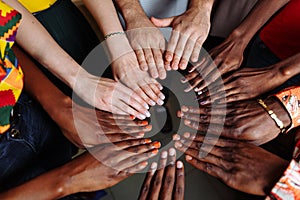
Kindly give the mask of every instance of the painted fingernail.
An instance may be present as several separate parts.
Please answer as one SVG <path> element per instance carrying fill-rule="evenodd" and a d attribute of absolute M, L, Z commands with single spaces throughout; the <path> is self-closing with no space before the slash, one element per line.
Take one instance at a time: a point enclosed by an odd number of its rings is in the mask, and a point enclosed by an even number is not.
<path fill-rule="evenodd" d="M 184 168 L 183 167 L 183 163 L 181 161 L 177 161 L 176 166 L 178 169 Z"/>
<path fill-rule="evenodd" d="M 147 163 L 149 162 L 145 161 L 141 163 L 141 166 L 145 167 L 149 164 Z"/>
<path fill-rule="evenodd" d="M 148 111 L 149 107 L 148 104 L 144 104 L 144 109 L 145 107 Z"/>
<path fill-rule="evenodd" d="M 130 117 L 133 121 L 136 117 L 134 115 L 130 115 Z"/>
<path fill-rule="evenodd" d="M 146 111 L 145 114 L 147 117 L 150 117 L 151 115 L 149 111 Z"/>
<path fill-rule="evenodd" d="M 168 153 L 165 151 L 163 151 L 161 154 L 161 158 L 165 159 L 166 157 L 167 159 Z"/>
<path fill-rule="evenodd" d="M 151 130 L 152 129 L 152 125 L 148 125 L 144 128 L 149 129 Z"/>
<path fill-rule="evenodd" d="M 155 106 L 156 103 L 152 100 L 150 100 L 149 103 L 151 106 Z"/>
<path fill-rule="evenodd" d="M 162 101 L 163 100 L 165 99 L 165 95 L 161 93 L 160 92 L 159 97 Z"/>
<path fill-rule="evenodd" d="M 188 160 L 189 161 L 193 159 L 191 156 L 187 155 L 185 156 L 186 160 Z"/>
<path fill-rule="evenodd" d="M 174 148 L 170 148 L 169 150 L 169 154 L 170 156 L 174 156 L 176 154 L 176 150 Z"/>
<path fill-rule="evenodd" d="M 156 154 L 160 151 L 157 149 L 155 149 L 151 151 L 152 154 Z"/>
<path fill-rule="evenodd" d="M 200 91 L 199 90 L 197 94 L 200 95 L 203 93 L 201 90 Z"/>
<path fill-rule="evenodd" d="M 157 141 L 153 142 L 152 146 L 155 148 L 160 148 L 161 147 L 161 143 Z"/>
<path fill-rule="evenodd" d="M 153 141 L 152 140 L 148 138 L 144 140 L 144 144 L 149 144 Z"/>
<path fill-rule="evenodd" d="M 185 115 L 180 111 L 177 111 L 177 117 L 181 118 L 182 117 Z"/>
<path fill-rule="evenodd" d="M 160 99 L 159 98 L 157 102 L 159 106 L 160 105 L 163 105 L 164 103 L 165 102 Z"/>
<path fill-rule="evenodd" d="M 140 138 L 144 137 L 145 133 L 144 132 L 140 132 L 139 134 L 138 132 L 137 138 Z"/>
<path fill-rule="evenodd" d="M 181 143 L 177 141 L 176 143 L 175 141 L 175 147 L 177 148 L 181 148 L 183 146 L 182 143 Z"/>
<path fill-rule="evenodd" d="M 176 134 L 173 135 L 173 140 L 175 141 L 179 141 L 180 139 L 180 135 Z"/>
<path fill-rule="evenodd" d="M 181 109 L 182 112 L 188 112 L 188 110 L 189 110 L 187 106 L 182 106 Z"/>
<path fill-rule="evenodd" d="M 190 133 L 189 132 L 185 132 L 184 135 L 185 138 L 189 138 L 190 137 Z"/>

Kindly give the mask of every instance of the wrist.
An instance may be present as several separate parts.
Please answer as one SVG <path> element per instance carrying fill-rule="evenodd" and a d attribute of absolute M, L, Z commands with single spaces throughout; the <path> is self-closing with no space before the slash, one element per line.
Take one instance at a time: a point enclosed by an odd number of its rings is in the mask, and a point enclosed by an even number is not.
<path fill-rule="evenodd" d="M 118 34 L 108 38 L 105 41 L 105 46 L 107 47 L 108 53 L 110 57 L 110 61 L 112 62 L 116 60 L 122 56 L 133 51 L 129 42 L 127 38 L 126 34 Z"/>
<path fill-rule="evenodd" d="M 187 9 L 202 9 L 200 10 L 205 9 L 207 11 L 211 12 L 212 9 L 214 4 L 215 0 L 191 0 L 189 3 L 189 8 Z"/>

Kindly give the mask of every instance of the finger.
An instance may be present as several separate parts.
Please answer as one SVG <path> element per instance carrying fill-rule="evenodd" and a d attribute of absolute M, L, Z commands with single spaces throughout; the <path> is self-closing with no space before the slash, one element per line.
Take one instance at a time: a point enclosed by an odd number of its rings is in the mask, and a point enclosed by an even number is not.
<path fill-rule="evenodd" d="M 154 78 L 158 78 L 158 72 L 156 67 L 154 58 L 152 52 L 153 51 L 149 48 L 143 50 L 144 52 L 145 57 L 147 64 L 149 68 L 149 71 L 152 77 Z"/>
<path fill-rule="evenodd" d="M 174 148 L 170 148 L 168 152 L 169 154 L 168 160 L 167 163 L 167 167 L 166 167 L 164 175 L 163 180 L 162 188 L 160 192 L 160 199 L 168 200 L 172 200 L 172 196 L 175 180 L 175 173 L 176 169 L 175 165 L 176 159 L 176 151 Z"/>
<path fill-rule="evenodd" d="M 149 199 L 147 197 L 149 193 L 150 192 L 151 192 L 156 189 L 158 188 L 151 188 L 151 183 L 153 179 L 155 173 L 157 169 L 157 163 L 155 162 L 153 162 L 150 167 L 149 172 L 147 172 L 146 176 L 141 189 L 140 191 L 139 198 L 137 199 L 141 200 L 145 200 Z"/>
<path fill-rule="evenodd" d="M 196 76 L 194 79 L 190 80 L 189 79 L 189 83 L 190 85 L 183 91 L 188 92 L 194 89 L 197 89 L 197 87 L 203 80 L 201 76 Z"/>
<path fill-rule="evenodd" d="M 209 122 L 214 123 L 211 120 L 211 118 L 214 118 L 214 116 L 202 115 L 196 114 L 180 113 L 181 118 L 187 120 L 196 122 L 201 123 L 211 123 Z"/>
<path fill-rule="evenodd" d="M 144 132 L 148 132 L 152 130 L 152 125 L 148 125 L 146 126 L 137 127 L 123 126 L 119 126 L 114 130 L 112 126 L 111 130 L 112 128 L 112 131 L 107 130 L 107 134 L 113 134 L 117 132 L 120 132 L 130 134 Z M 117 130 L 118 128 L 119 130 L 119 131 Z"/>
<path fill-rule="evenodd" d="M 176 70 L 180 67 L 179 64 L 183 54 L 185 47 L 186 44 L 188 39 L 186 35 L 181 34 L 176 47 L 172 63 L 171 67 L 175 70 Z M 180 68 L 181 70 L 186 69 L 184 68 Z"/>
<path fill-rule="evenodd" d="M 158 86 L 154 84 L 150 84 L 150 86 L 152 90 L 156 95 L 157 96 L 159 97 L 157 101 L 158 106 L 159 105 L 163 105 L 164 103 L 165 96 L 161 91 Z"/>
<path fill-rule="evenodd" d="M 132 127 L 139 126 L 146 126 L 150 123 L 149 122 L 145 120 L 141 120 L 125 119 L 101 119 L 99 120 L 98 118 L 99 121 L 103 123 L 104 122 L 108 123 L 113 126 L 125 126 L 123 125 L 130 126 L 134 126 Z"/>
<path fill-rule="evenodd" d="M 117 104 L 116 107 L 124 112 L 125 112 L 132 115 L 136 116 L 138 119 L 142 120 L 146 119 L 146 115 L 145 114 L 141 114 L 141 113 L 134 109 L 136 106 L 137 105 L 133 105 L 132 104 L 133 108 L 128 105 L 126 102 L 120 101 L 115 104 Z"/>
<path fill-rule="evenodd" d="M 152 90 L 152 86 L 148 85 L 150 84 L 143 83 L 145 84 L 140 85 L 141 88 L 147 95 L 151 100 L 159 104 L 160 105 L 164 104 L 163 103 L 161 99 L 159 97 L 155 92 L 155 91 Z M 160 91 L 159 94 L 161 93 Z M 152 101 L 151 103 L 153 104 Z M 155 106 L 155 103 L 154 104 Z"/>
<path fill-rule="evenodd" d="M 195 42 L 195 41 L 191 36 L 186 43 L 186 45 L 185 45 L 181 60 L 179 65 L 180 69 L 184 70 L 184 68 L 185 70 L 188 64 L 188 62 L 192 54 Z"/>
<path fill-rule="evenodd" d="M 152 49 L 152 51 L 154 58 L 158 73 L 158 75 L 160 79 L 165 79 L 166 77 L 166 72 L 164 66 L 163 57 L 160 49 Z"/>
<path fill-rule="evenodd" d="M 144 169 L 148 165 L 148 161 L 144 161 L 142 162 L 137 164 L 129 167 L 126 169 L 124 169 L 119 172 L 118 177 L 122 177 L 122 179 L 129 177 L 129 176 L 134 174 Z"/>
<path fill-rule="evenodd" d="M 193 62 L 197 62 L 199 58 L 200 53 L 203 43 L 204 42 L 200 39 L 198 39 L 195 43 L 191 56 L 191 61 Z"/>
<path fill-rule="evenodd" d="M 141 133 L 129 134 L 131 135 L 123 133 L 110 134 L 106 135 L 107 141 L 105 138 L 105 140 L 103 139 L 99 140 L 99 144 L 108 143 L 115 143 L 124 141 L 129 140 L 133 140 L 138 138 L 142 138 L 146 135 L 142 132 Z M 148 141 L 150 140 L 146 139 L 144 140 Z M 145 142 L 145 144 L 147 143 L 149 142 Z"/>
<path fill-rule="evenodd" d="M 197 70 L 197 68 L 200 73 L 200 69 L 204 67 L 202 66 L 206 63 L 204 62 L 207 62 L 207 55 L 202 55 L 200 60 L 198 57 L 198 61 L 192 65 L 191 66 L 188 71 L 190 73 L 195 72 L 195 70 Z"/>
<path fill-rule="evenodd" d="M 139 65 L 141 70 L 146 71 L 148 70 L 148 66 L 145 58 L 144 53 L 142 49 L 138 49 L 140 50 L 135 50 L 135 53 L 137 57 Z"/>
<path fill-rule="evenodd" d="M 153 17 L 150 18 L 151 22 L 157 27 L 166 27 L 171 26 L 172 23 L 175 17 L 174 16 L 172 17 L 160 19 Z"/>
<path fill-rule="evenodd" d="M 177 47 L 177 42 L 179 38 L 180 34 L 178 31 L 175 31 L 173 30 L 170 37 L 167 47 L 166 53 L 165 54 L 165 58 L 167 62 L 171 62 L 173 59 L 173 58 L 175 51 L 176 45 Z M 179 69 L 177 68 L 178 69 L 173 69 L 175 70 Z"/>
<path fill-rule="evenodd" d="M 161 188 L 164 172 L 166 166 L 168 154 L 167 151 L 163 151 L 161 154 L 160 159 L 159 166 L 154 178 L 152 188 L 156 188 L 156 190 L 152 191 L 149 195 L 149 199 L 159 199 L 159 196 Z"/>
<path fill-rule="evenodd" d="M 185 181 L 184 170 L 184 166 L 182 162 L 181 161 L 177 161 L 176 166 L 176 176 L 175 187 L 173 193 L 173 199 L 176 200 L 183 200 L 184 198 L 184 193 Z"/>

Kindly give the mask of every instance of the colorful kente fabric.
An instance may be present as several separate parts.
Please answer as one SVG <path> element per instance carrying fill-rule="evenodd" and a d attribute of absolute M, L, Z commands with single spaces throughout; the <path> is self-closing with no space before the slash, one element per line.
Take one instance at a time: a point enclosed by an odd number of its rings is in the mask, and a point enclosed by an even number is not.
<path fill-rule="evenodd" d="M 18 12 L 7 5 L 0 0 L 0 134 L 4 132 L 9 129 L 10 125 L 9 124 L 10 114 L 21 93 L 23 86 L 23 73 L 13 52 L 11 48 L 15 40 L 16 32 L 21 20 L 21 16 Z"/>

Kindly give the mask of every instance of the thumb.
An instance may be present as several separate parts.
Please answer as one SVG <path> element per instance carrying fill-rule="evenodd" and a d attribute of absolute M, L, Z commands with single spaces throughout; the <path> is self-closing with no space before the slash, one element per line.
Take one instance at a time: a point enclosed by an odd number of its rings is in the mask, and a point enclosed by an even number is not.
<path fill-rule="evenodd" d="M 171 26 L 172 22 L 173 22 L 175 18 L 174 16 L 172 17 L 160 19 L 153 17 L 150 18 L 151 22 L 157 27 L 166 27 Z"/>

